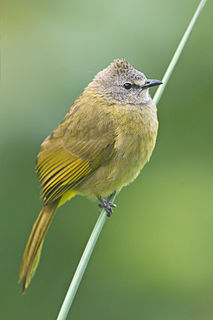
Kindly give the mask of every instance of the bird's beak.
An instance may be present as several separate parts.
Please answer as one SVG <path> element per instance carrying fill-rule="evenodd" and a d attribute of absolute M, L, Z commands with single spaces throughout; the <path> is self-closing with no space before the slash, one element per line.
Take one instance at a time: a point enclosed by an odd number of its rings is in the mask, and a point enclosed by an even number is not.
<path fill-rule="evenodd" d="M 149 79 L 148 78 L 146 82 L 142 87 L 142 89 L 148 88 L 159 85 L 163 84 L 163 82 L 158 80 Z"/>

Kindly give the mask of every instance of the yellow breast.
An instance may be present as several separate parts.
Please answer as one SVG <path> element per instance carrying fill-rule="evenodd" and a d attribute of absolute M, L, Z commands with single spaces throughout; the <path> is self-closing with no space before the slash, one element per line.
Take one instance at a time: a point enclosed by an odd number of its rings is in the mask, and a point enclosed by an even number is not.
<path fill-rule="evenodd" d="M 78 191 L 81 193 L 91 196 L 96 196 L 98 195 L 107 196 L 115 190 L 121 190 L 124 185 L 126 185 L 135 179 L 145 164 L 149 160 L 155 145 L 158 127 L 157 112 L 155 105 L 154 104 L 150 106 L 146 106 L 116 105 L 111 105 L 111 111 L 113 114 L 114 121 L 116 121 L 116 134 L 115 153 L 113 158 L 106 165 L 101 167 L 86 181 L 80 187 Z"/>

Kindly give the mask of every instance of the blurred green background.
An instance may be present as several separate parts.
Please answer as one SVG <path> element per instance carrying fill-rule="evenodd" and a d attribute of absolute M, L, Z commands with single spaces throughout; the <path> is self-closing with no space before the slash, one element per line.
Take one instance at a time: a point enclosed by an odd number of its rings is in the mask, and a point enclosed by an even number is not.
<path fill-rule="evenodd" d="M 147 1 L 139 0 L 123 1 L 119 0 L 97 1 L 22 1 L 2 2 L 1 45 L 1 115 L 0 119 L 1 169 L 0 278 L 0 291 L 1 319 L 55 319 L 86 242 L 98 216 L 97 204 L 85 198 L 77 197 L 58 210 L 47 236 L 39 269 L 24 297 L 21 293 L 21 288 L 17 283 L 19 269 L 25 245 L 33 224 L 41 207 L 39 196 L 39 184 L 34 170 L 35 160 L 40 144 L 62 119 L 75 99 L 98 71 L 104 68 L 115 58 L 125 58 L 150 78 L 161 79 L 184 31 L 199 1 L 189 0 L 155 0 Z M 213 127 L 212 52 L 213 48 L 212 33 L 212 21 L 213 3 L 208 1 L 158 106 L 160 126 L 157 144 L 151 160 L 134 183 L 124 189 L 116 200 L 118 206 L 112 218 L 107 221 L 81 284 L 68 319 L 135 319 L 158 320 L 213 319 L 213 141 Z"/>

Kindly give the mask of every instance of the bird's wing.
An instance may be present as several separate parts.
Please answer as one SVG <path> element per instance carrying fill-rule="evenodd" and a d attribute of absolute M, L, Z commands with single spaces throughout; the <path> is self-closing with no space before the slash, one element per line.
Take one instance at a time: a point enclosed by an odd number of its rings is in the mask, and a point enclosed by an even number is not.
<path fill-rule="evenodd" d="M 78 107 L 77 111 L 74 105 L 73 110 L 66 116 L 64 120 L 53 133 L 53 134 L 46 139 L 42 145 L 36 164 L 38 176 L 42 187 L 42 198 L 47 202 L 56 200 L 69 190 L 74 189 L 85 179 L 102 165 L 111 159 L 114 153 L 115 137 L 115 133 L 112 127 L 112 122 L 98 110 L 94 110 L 91 115 L 86 118 L 82 109 Z"/>

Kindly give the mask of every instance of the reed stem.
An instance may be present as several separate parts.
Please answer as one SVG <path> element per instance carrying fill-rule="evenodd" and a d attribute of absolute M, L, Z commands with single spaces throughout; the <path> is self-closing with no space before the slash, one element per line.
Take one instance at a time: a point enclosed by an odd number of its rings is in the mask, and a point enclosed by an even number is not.
<path fill-rule="evenodd" d="M 82 278 L 90 258 L 98 238 L 106 220 L 107 215 L 105 211 L 102 210 L 89 239 L 84 251 L 77 268 L 66 295 L 57 318 L 57 320 L 65 320 L 67 317 L 69 311 Z M 201 0 L 198 7 L 187 28 L 179 44 L 169 65 L 163 78 L 163 84 L 158 89 L 153 99 L 156 105 L 157 105 L 161 97 L 171 75 L 176 65 L 178 60 L 198 18 L 203 8 L 207 1 L 208 0 Z M 111 202 L 115 202 L 114 201 L 116 197 L 117 193 L 116 191 L 107 199 Z"/>

